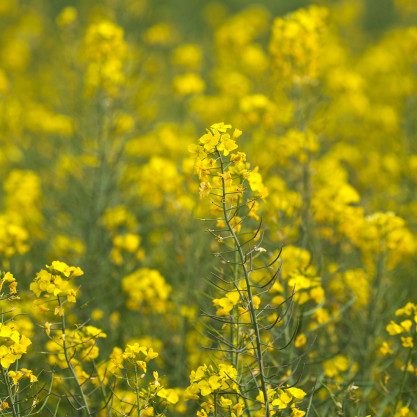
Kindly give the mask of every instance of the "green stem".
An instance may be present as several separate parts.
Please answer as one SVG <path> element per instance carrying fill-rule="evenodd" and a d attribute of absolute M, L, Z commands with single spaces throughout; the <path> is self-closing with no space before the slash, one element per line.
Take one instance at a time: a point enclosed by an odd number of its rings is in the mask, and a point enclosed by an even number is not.
<path fill-rule="evenodd" d="M 259 375 L 261 384 L 261 388 L 264 397 L 265 411 L 265 417 L 270 417 L 270 407 L 267 394 L 267 389 L 262 349 L 259 326 L 258 325 L 256 314 L 253 304 L 253 299 L 252 288 L 250 280 L 250 274 L 246 267 L 246 263 L 241 244 L 231 224 L 227 213 L 226 198 L 226 186 L 224 178 L 224 164 L 220 152 L 217 151 L 220 163 L 222 188 L 222 204 L 223 214 L 228 230 L 232 237 L 237 250 L 240 261 L 240 264 L 243 270 L 245 282 L 246 283 L 248 298 L 248 305 L 251 319 L 251 323 L 255 334 L 255 339 L 256 357 L 259 368 Z"/>
<path fill-rule="evenodd" d="M 377 306 L 379 306 L 379 298 L 382 284 L 383 280 L 385 261 L 385 257 L 383 252 L 380 252 L 376 261 L 376 273 L 373 288 L 369 302 L 368 307 L 367 327 L 366 332 L 365 340 L 364 359 L 362 370 L 362 375 L 365 375 L 366 378 L 368 373 L 370 374 L 369 364 L 370 366 L 371 345 L 374 337 L 375 331 L 375 318 L 378 317 L 378 313 Z"/>
<path fill-rule="evenodd" d="M 412 354 L 414 350 L 413 348 L 410 348 L 408 352 L 404 370 L 403 373 L 401 382 L 399 390 L 396 396 L 395 405 L 395 413 L 397 412 L 399 405 L 399 401 L 401 398 L 402 393 L 406 382 L 407 376 L 407 370 L 408 366 L 411 362 Z M 414 344 L 415 340 L 413 340 Z"/>
<path fill-rule="evenodd" d="M 140 417 L 140 400 L 139 383 L 137 366 L 135 364 L 135 389 L 137 404 L 137 417 Z"/>
<path fill-rule="evenodd" d="M 10 400 L 12 413 L 13 417 L 19 417 L 19 415 L 16 410 L 15 402 L 14 401 L 10 383 L 10 381 L 7 374 L 6 373 L 4 368 L 0 365 L 3 378 L 5 384 L 7 388 L 8 396 Z"/>
<path fill-rule="evenodd" d="M 69 357 L 67 344 L 66 337 L 66 326 L 65 313 L 63 308 L 63 304 L 60 297 L 58 295 L 58 303 L 62 313 L 61 320 L 62 331 L 63 347 L 65 360 L 68 367 L 73 377 L 80 392 L 83 403 L 88 416 L 92 415 L 88 404 L 87 398 L 83 390 L 80 382 L 73 366 Z"/>

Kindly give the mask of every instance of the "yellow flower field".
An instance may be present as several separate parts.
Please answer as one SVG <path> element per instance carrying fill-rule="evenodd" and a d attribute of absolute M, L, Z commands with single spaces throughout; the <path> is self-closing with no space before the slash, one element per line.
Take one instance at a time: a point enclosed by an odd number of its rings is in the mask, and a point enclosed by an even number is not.
<path fill-rule="evenodd" d="M 110 417 L 125 416 L 148 417 L 417 417 L 417 0 L 223 0 L 0 0 L 0 417 Z"/>

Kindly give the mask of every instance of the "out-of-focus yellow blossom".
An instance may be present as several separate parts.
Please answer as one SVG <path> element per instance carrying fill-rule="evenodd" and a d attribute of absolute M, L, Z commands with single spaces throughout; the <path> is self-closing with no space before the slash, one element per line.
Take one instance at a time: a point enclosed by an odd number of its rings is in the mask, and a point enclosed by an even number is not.
<path fill-rule="evenodd" d="M 145 32 L 144 37 L 144 41 L 152 45 L 162 45 L 160 46 L 168 45 L 174 42 L 176 37 L 176 33 L 175 28 L 171 25 L 167 23 L 158 23 L 151 27 Z"/>
<path fill-rule="evenodd" d="M 387 260 L 387 265 L 392 268 L 403 258 L 412 255 L 415 251 L 416 244 L 413 236 L 408 229 L 404 220 L 396 215 L 392 212 L 378 212 L 366 217 L 364 222 L 360 226 L 356 243 L 360 247 L 364 254 L 366 261 L 374 260 L 376 256 L 381 255 L 385 256 Z"/>
<path fill-rule="evenodd" d="M 7 76 L 5 72 L 0 68 L 0 93 L 3 94 L 9 89 L 9 84 Z"/>
<path fill-rule="evenodd" d="M 172 57 L 173 64 L 179 66 L 192 70 L 196 70 L 199 69 L 202 61 L 202 51 L 198 44 L 184 44 L 177 47 L 174 51 Z"/>
<path fill-rule="evenodd" d="M 63 334 L 62 330 L 53 330 L 53 337 L 47 342 L 46 347 L 50 353 L 48 356 L 48 360 L 50 364 L 54 365 L 56 364 L 62 368 L 68 368 L 66 353 L 70 359 L 71 364 L 78 367 L 82 372 L 82 362 L 93 362 L 99 355 L 99 348 L 97 344 L 99 339 L 108 337 L 101 329 L 88 325 L 78 329 L 72 330 L 66 330 L 65 335 Z M 65 339 L 67 352 L 65 352 L 64 345 L 64 341 Z"/>
<path fill-rule="evenodd" d="M 23 254 L 27 252 L 29 248 L 28 243 L 28 234 L 27 230 L 18 224 L 14 223 L 12 219 L 7 216 L 0 214 L 0 256 L 3 262 L 16 254 Z"/>
<path fill-rule="evenodd" d="M 112 232 L 117 232 L 125 229 L 132 230 L 137 228 L 137 221 L 134 215 L 129 211 L 127 207 L 120 205 L 114 207 L 108 208 L 105 212 L 102 219 L 103 223 L 108 230 Z"/>
<path fill-rule="evenodd" d="M 275 104 L 266 96 L 262 94 L 254 94 L 250 95 L 246 95 L 240 99 L 239 106 L 241 111 L 244 116 L 246 122 L 255 125 L 261 123 L 267 126 L 272 125 L 278 116 L 279 110 Z"/>
<path fill-rule="evenodd" d="M 13 11 L 16 7 L 17 5 L 17 0 L 5 0 L 5 1 L 1 3 L 0 10 L 0 15 L 6 15 Z"/>
<path fill-rule="evenodd" d="M 176 390 L 163 388 L 157 392 L 158 397 L 165 399 L 167 401 L 172 404 L 176 404 L 178 402 L 179 398 L 178 394 L 174 391 Z"/>
<path fill-rule="evenodd" d="M 305 346 L 307 342 L 307 338 L 304 333 L 300 333 L 296 338 L 294 342 L 294 346 L 297 348 L 301 348 Z"/>
<path fill-rule="evenodd" d="M 197 94 L 202 93 L 205 89 L 205 83 L 203 79 L 199 75 L 195 73 L 188 73 L 179 75 L 173 80 L 173 84 L 175 92 L 180 95 L 186 95 Z"/>
<path fill-rule="evenodd" d="M 93 24 L 88 28 L 85 37 L 85 56 L 87 61 L 86 84 L 88 92 L 93 93 L 98 90 L 101 89 L 111 96 L 115 96 L 125 81 L 124 66 L 127 54 L 127 45 L 124 39 L 124 32 L 122 28 L 110 21 L 104 20 L 103 21 Z"/>
<path fill-rule="evenodd" d="M 40 229 L 43 219 L 41 197 L 41 182 L 39 177 L 34 171 L 28 170 L 16 170 L 11 170 L 4 182 L 3 187 L 5 193 L 4 204 L 5 211 L 10 218 L 10 222 L 18 224 L 27 229 L 34 237 L 39 237 L 41 233 Z"/>
<path fill-rule="evenodd" d="M 384 356 L 388 355 L 393 353 L 393 351 L 389 344 L 387 342 L 383 342 L 380 348 L 380 353 Z"/>
<path fill-rule="evenodd" d="M 304 304 L 311 300 L 318 304 L 322 304 L 325 298 L 325 294 L 321 284 L 321 278 L 316 275 L 316 271 L 314 267 L 311 263 L 311 255 L 307 250 L 289 245 L 284 248 L 281 255 L 282 263 L 282 276 L 288 288 L 290 294 L 294 291 L 293 300 L 300 304 Z M 286 297 L 284 296 L 285 292 L 285 288 L 279 282 L 275 282 L 271 289 L 271 293 L 275 296 L 272 300 L 273 304 L 278 305 L 282 303 Z"/>
<path fill-rule="evenodd" d="M 25 122 L 27 129 L 37 134 L 41 134 L 58 135 L 66 137 L 70 136 L 74 131 L 74 122 L 68 115 L 54 113 L 39 103 L 31 103 L 25 114 Z"/>
<path fill-rule="evenodd" d="M 76 8 L 74 7 L 68 6 L 63 9 L 57 17 L 56 20 L 57 25 L 61 27 L 66 27 L 72 25 L 77 19 L 78 13 Z"/>
<path fill-rule="evenodd" d="M 409 407 L 405 406 L 401 406 L 395 414 L 395 416 L 393 417 L 409 417 L 415 415 L 410 413 L 412 413 L 412 412 Z"/>
<path fill-rule="evenodd" d="M 308 8 L 298 10 L 283 18 L 276 18 L 273 25 L 272 34 L 270 44 L 270 49 L 279 78 L 284 81 L 288 79 L 296 83 L 311 83 L 315 81 L 320 74 L 320 68 L 322 61 L 322 55 L 324 46 L 325 34 L 327 29 L 326 20 L 328 13 L 327 9 L 317 6 L 311 6 Z"/>
<path fill-rule="evenodd" d="M 122 253 L 134 254 L 135 258 L 139 260 L 143 259 L 144 255 L 143 249 L 140 248 L 140 244 L 141 240 L 139 235 L 131 233 L 125 233 L 127 234 L 117 235 L 112 238 L 113 246 L 110 256 L 113 262 L 117 265 L 123 264 L 124 258 Z"/>
<path fill-rule="evenodd" d="M 259 173 L 257 168 L 253 169 L 255 170 L 250 171 L 248 175 L 247 174 L 247 179 L 251 188 L 251 190 L 256 194 L 260 196 L 258 197 L 264 198 L 268 196 L 268 191 L 263 182 L 261 174 Z"/>
<path fill-rule="evenodd" d="M 164 313 L 168 307 L 169 297 L 172 290 L 171 286 L 167 283 L 161 274 L 157 270 L 145 268 L 141 268 L 122 279 L 122 284 L 123 290 L 127 295 L 127 307 L 132 310 L 155 313 Z"/>
<path fill-rule="evenodd" d="M 239 54 L 241 52 L 241 48 L 248 44 L 252 41 L 266 32 L 270 17 L 267 9 L 266 9 L 260 5 L 252 5 L 226 20 L 219 28 L 216 32 L 216 43 L 220 52 L 222 53 L 221 60 L 229 63 L 235 57 L 231 55 L 231 51 L 235 51 Z"/>
<path fill-rule="evenodd" d="M 396 310 L 395 315 L 398 317 L 405 318 L 398 322 L 391 320 L 385 328 L 387 334 L 396 339 L 392 339 L 388 342 L 384 341 L 380 349 L 381 354 L 385 356 L 394 353 L 392 346 L 394 342 L 395 346 L 400 348 L 413 349 L 415 345 L 416 337 L 415 337 L 417 329 L 417 305 L 411 302 L 408 302 L 402 307 Z M 411 372 L 414 372 L 414 367 L 412 363 L 408 363 Z"/>
<path fill-rule="evenodd" d="M 164 201 L 168 201 L 176 196 L 179 190 L 181 178 L 175 164 L 171 161 L 169 159 L 157 157 L 153 157 L 147 164 L 143 165 L 141 169 L 138 173 L 137 181 L 138 193 L 141 198 L 149 203 L 159 207 L 163 204 Z"/>
<path fill-rule="evenodd" d="M 234 292 L 230 292 L 226 293 L 225 297 L 224 297 L 220 299 L 213 299 L 213 305 L 218 308 L 217 309 L 216 314 L 221 316 L 225 316 L 229 314 L 232 311 L 233 307 L 237 305 L 240 300 L 240 295 L 238 291 L 232 291 Z"/>
<path fill-rule="evenodd" d="M 58 258 L 62 258 L 68 260 L 77 259 L 85 253 L 86 248 L 83 240 L 77 237 L 59 234 L 54 237 L 52 242 L 51 247 L 53 257 Z"/>
<path fill-rule="evenodd" d="M 345 372 L 349 369 L 349 361 L 347 357 L 343 355 L 338 355 L 333 358 L 328 360 L 327 360 L 323 363 L 323 367 L 325 375 L 330 378 L 334 378 Z"/>
<path fill-rule="evenodd" d="M 351 294 L 355 299 L 355 305 L 357 309 L 362 308 L 368 304 L 370 289 L 370 281 L 371 279 L 365 271 L 361 269 L 356 269 L 352 270 L 348 270 L 338 274 L 330 281 L 329 287 L 339 300 L 343 302 L 347 302 Z"/>

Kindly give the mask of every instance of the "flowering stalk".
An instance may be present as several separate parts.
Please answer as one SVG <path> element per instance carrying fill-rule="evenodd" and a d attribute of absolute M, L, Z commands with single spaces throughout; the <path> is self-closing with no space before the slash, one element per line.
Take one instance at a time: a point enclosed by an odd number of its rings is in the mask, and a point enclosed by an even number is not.
<path fill-rule="evenodd" d="M 58 296 L 57 298 L 59 307 L 61 311 L 61 326 L 62 330 L 63 350 L 65 358 L 66 363 L 74 379 L 76 385 L 80 393 L 85 411 L 87 412 L 87 416 L 91 416 L 91 412 L 89 407 L 87 398 L 85 394 L 79 379 L 71 362 L 71 358 L 70 358 L 67 344 L 66 335 L 66 322 L 62 299 Z"/>
<path fill-rule="evenodd" d="M 266 262 L 263 256 L 268 251 L 260 246 L 263 239 L 260 217 L 258 213 L 259 201 L 268 195 L 257 168 L 251 169 L 244 153 L 237 150 L 236 140 L 243 132 L 223 123 L 212 125 L 200 139 L 200 144 L 190 150 L 196 155 L 195 168 L 200 178 L 200 195 L 211 199 L 209 220 L 216 221 L 216 226 L 207 230 L 216 238 L 220 249 L 215 254 L 221 261 L 221 266 L 213 275 L 216 281 L 210 281 L 213 286 L 222 293 L 222 297 L 213 299 L 212 303 L 217 309 L 215 314 L 206 313 L 220 328 L 213 327 L 210 333 L 216 345 L 208 348 L 226 356 L 230 361 L 214 366 L 203 365 L 191 373 L 187 396 L 196 399 L 202 396 L 202 408 L 196 416 L 205 417 L 209 415 L 239 417 L 244 413 L 249 417 L 254 413 L 258 416 L 270 417 L 280 410 L 291 408 L 293 415 L 303 416 L 304 412 L 297 408 L 296 404 L 306 394 L 301 390 L 283 387 L 285 379 L 273 372 L 273 362 L 269 360 L 270 352 L 274 349 L 273 342 L 281 336 L 281 330 L 274 334 L 274 329 L 286 313 L 281 311 L 282 303 L 277 307 L 272 307 L 270 290 L 279 275 L 280 267 L 273 268 L 281 253 Z M 250 227 L 251 219 L 258 227 Z"/>
<path fill-rule="evenodd" d="M 256 353 L 256 357 L 259 368 L 259 374 L 261 385 L 261 389 L 263 393 L 265 401 L 265 417 L 270 417 L 270 407 L 268 398 L 263 355 L 261 343 L 259 327 L 253 301 L 252 287 L 250 279 L 250 274 L 246 266 L 246 261 L 239 238 L 237 236 L 231 224 L 226 203 L 226 186 L 224 176 L 225 172 L 223 159 L 219 151 L 217 149 L 217 153 L 220 164 L 222 189 L 222 205 L 224 220 L 227 226 L 227 228 L 233 238 L 234 244 L 238 255 L 241 268 L 243 272 L 246 285 L 248 300 L 248 304 L 251 320 L 251 324 L 255 333 Z"/>

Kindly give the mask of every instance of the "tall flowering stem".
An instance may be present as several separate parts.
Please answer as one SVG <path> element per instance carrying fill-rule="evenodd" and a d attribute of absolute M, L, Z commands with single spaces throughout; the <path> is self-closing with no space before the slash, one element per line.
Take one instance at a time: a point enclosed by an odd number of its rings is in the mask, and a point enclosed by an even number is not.
<path fill-rule="evenodd" d="M 256 356 L 259 368 L 259 375 L 261 387 L 265 400 L 265 416 L 270 417 L 270 410 L 267 392 L 267 386 L 264 366 L 263 349 L 262 351 L 260 332 L 255 310 L 252 291 L 252 285 L 250 279 L 250 273 L 246 266 L 246 262 L 241 243 L 231 223 L 231 219 L 228 214 L 228 209 L 226 205 L 226 185 L 224 175 L 225 177 L 225 167 L 221 153 L 217 150 L 218 159 L 220 164 L 222 189 L 222 205 L 224 220 L 227 226 L 227 228 L 233 238 L 234 245 L 238 254 L 240 263 L 244 276 L 247 291 L 249 312 L 250 312 L 251 324 L 255 333 L 256 351 Z"/>
<path fill-rule="evenodd" d="M 221 365 L 208 367 L 204 364 L 190 375 L 191 384 L 187 391 L 188 396 L 195 399 L 202 397 L 202 408 L 196 415 L 203 417 L 210 415 L 240 417 L 244 411 L 248 415 L 269 417 L 276 414 L 278 410 L 292 409 L 293 415 L 302 416 L 304 412 L 295 407 L 305 394 L 303 391 L 286 387 L 286 377 L 279 374 L 270 353 L 275 349 L 281 350 L 286 347 L 276 348 L 276 343 L 284 334 L 287 324 L 284 319 L 285 313 L 282 305 L 274 306 L 271 302 L 270 289 L 279 277 L 280 265 L 280 252 L 271 255 L 261 246 L 264 236 L 261 230 L 260 203 L 268 194 L 260 173 L 247 162 L 245 153 L 238 151 L 237 140 L 243 132 L 223 123 L 216 123 L 199 140 L 199 144 L 190 148 L 195 157 L 195 169 L 200 179 L 200 196 L 209 199 L 209 216 L 206 220 L 215 222 L 215 226 L 207 229 L 217 242 L 215 256 L 220 259 L 219 266 L 210 281 L 217 295 L 220 289 L 220 296 L 211 300 L 216 310 L 214 314 L 207 312 L 203 313 L 215 323 L 210 329 L 213 345 L 207 348 L 215 352 L 217 362 L 223 356 Z"/>

